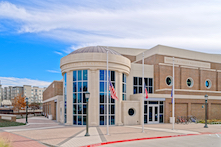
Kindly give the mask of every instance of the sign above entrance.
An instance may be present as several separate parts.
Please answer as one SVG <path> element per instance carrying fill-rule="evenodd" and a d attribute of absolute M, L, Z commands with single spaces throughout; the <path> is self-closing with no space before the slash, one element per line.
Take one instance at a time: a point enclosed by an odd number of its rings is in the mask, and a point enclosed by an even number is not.
<path fill-rule="evenodd" d="M 144 98 L 145 101 L 165 101 L 165 98 L 147 98 L 149 99 Z"/>
<path fill-rule="evenodd" d="M 191 66 L 205 68 L 210 68 L 211 64 L 210 66 L 210 63 L 196 61 L 181 59 L 174 58 L 174 64 L 186 66 Z M 173 62 L 173 58 L 169 57 L 164 57 L 164 63 L 168 63 L 172 64 Z"/>

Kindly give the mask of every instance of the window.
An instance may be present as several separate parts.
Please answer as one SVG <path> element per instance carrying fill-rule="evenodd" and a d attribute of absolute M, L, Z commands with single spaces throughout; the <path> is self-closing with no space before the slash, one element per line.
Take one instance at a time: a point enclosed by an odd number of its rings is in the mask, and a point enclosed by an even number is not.
<path fill-rule="evenodd" d="M 212 83 L 211 82 L 210 80 L 206 80 L 205 83 L 206 88 L 209 88 L 207 89 L 211 88 Z"/>
<path fill-rule="evenodd" d="M 172 79 L 174 79 L 170 76 L 169 76 L 167 77 L 166 78 L 166 84 L 169 86 L 173 85 L 172 84 Z"/>
<path fill-rule="evenodd" d="M 66 114 L 67 108 L 67 76 L 66 78 L 67 74 L 65 72 L 64 74 L 64 123 L 66 123 L 67 118 Z"/>
<path fill-rule="evenodd" d="M 133 86 L 133 92 L 134 94 L 141 93 L 143 92 L 142 87 L 143 82 L 142 81 L 142 77 L 134 77 L 133 80 L 134 85 Z M 149 92 L 147 93 L 153 93 L 153 78 L 144 78 L 145 83 L 147 91 Z"/>
<path fill-rule="evenodd" d="M 107 91 L 107 71 L 105 70 L 100 70 L 99 77 L 100 78 L 99 83 L 100 86 L 99 91 L 99 107 L 100 121 L 100 125 L 106 125 L 107 123 Z M 110 125 L 114 125 L 115 123 L 115 100 L 111 98 L 109 89 L 108 92 L 108 100 L 109 106 L 108 104 L 109 110 L 109 123 Z M 115 72 L 110 70 L 108 74 L 113 85 L 115 88 Z"/>
<path fill-rule="evenodd" d="M 123 73 L 122 76 L 122 99 L 123 101 L 126 100 L 126 74 Z"/>
<path fill-rule="evenodd" d="M 88 86 L 88 75 L 87 70 L 80 70 L 76 71 L 73 71 L 73 125 L 86 125 L 86 102 L 85 93 L 87 92 Z"/>
<path fill-rule="evenodd" d="M 188 78 L 186 82 L 187 82 L 187 86 L 190 87 L 194 86 L 193 85 L 193 79 L 192 78 Z"/>
<path fill-rule="evenodd" d="M 131 108 L 128 110 L 128 114 L 131 116 L 133 116 L 135 111 L 133 110 L 135 109 Z"/>

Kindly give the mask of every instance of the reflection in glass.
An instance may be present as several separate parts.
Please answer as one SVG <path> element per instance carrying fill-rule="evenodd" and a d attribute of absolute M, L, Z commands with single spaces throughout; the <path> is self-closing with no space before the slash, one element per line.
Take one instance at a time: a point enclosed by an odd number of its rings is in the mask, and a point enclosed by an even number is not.
<path fill-rule="evenodd" d="M 83 116 L 83 125 L 86 125 L 86 116 Z"/>
<path fill-rule="evenodd" d="M 163 105 L 160 105 L 160 113 L 163 113 Z"/>
<path fill-rule="evenodd" d="M 134 77 L 134 85 L 137 85 L 137 77 Z"/>
<path fill-rule="evenodd" d="M 104 116 L 100 116 L 100 125 L 104 125 L 105 124 L 104 121 Z"/>
<path fill-rule="evenodd" d="M 77 116 L 73 116 L 73 124 L 76 125 L 77 123 Z"/>
<path fill-rule="evenodd" d="M 78 114 L 82 114 L 82 104 L 79 104 L 78 107 Z"/>
<path fill-rule="evenodd" d="M 149 107 L 149 121 L 152 121 L 152 107 Z"/>
<path fill-rule="evenodd" d="M 86 114 L 86 111 L 87 105 L 83 105 L 83 114 Z"/>
<path fill-rule="evenodd" d="M 155 107 L 155 121 L 158 121 L 158 107 Z"/>
<path fill-rule="evenodd" d="M 78 125 L 82 125 L 82 116 L 78 116 Z"/>
<path fill-rule="evenodd" d="M 83 70 L 83 80 L 87 80 L 87 70 Z"/>
<path fill-rule="evenodd" d="M 87 92 L 87 82 L 83 82 L 83 92 Z"/>
<path fill-rule="evenodd" d="M 159 122 L 162 123 L 163 123 L 163 115 L 161 113 L 159 117 L 160 117 L 160 118 Z"/>
<path fill-rule="evenodd" d="M 73 114 L 76 114 L 77 109 L 75 104 L 74 106 L 73 104 Z"/>
<path fill-rule="evenodd" d="M 82 82 L 78 82 L 78 92 L 82 92 Z"/>
<path fill-rule="evenodd" d="M 80 70 L 78 70 L 78 81 L 82 80 L 82 71 Z"/>
<path fill-rule="evenodd" d="M 144 123 L 147 123 L 147 115 L 144 115 Z"/>
<path fill-rule="evenodd" d="M 104 114 L 105 110 L 105 109 L 104 105 L 100 105 L 100 114 Z"/>
<path fill-rule="evenodd" d="M 76 81 L 77 79 L 77 72 L 75 71 L 73 71 L 73 81 Z"/>
<path fill-rule="evenodd" d="M 82 94 L 80 93 L 78 93 L 78 103 L 81 103 L 82 101 Z"/>

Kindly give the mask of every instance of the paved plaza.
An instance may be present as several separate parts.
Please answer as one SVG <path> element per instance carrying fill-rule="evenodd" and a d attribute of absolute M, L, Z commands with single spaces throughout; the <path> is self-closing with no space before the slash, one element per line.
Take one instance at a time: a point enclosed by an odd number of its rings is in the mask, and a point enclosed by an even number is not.
<path fill-rule="evenodd" d="M 13 147 L 42 147 L 46 146 L 53 147 L 63 147 L 86 146 L 101 146 L 99 145 L 108 146 L 148 146 L 146 145 L 155 146 L 166 146 L 170 147 L 183 146 L 208 146 L 221 147 L 221 125 L 209 125 L 208 124 L 209 128 L 203 128 L 204 124 L 175 124 L 175 130 L 172 130 L 172 124 L 151 124 L 145 125 L 145 132 L 141 133 L 142 129 L 140 125 L 132 126 L 109 126 L 109 135 L 106 135 L 106 126 L 98 127 L 89 127 L 89 137 L 85 137 L 85 126 L 81 127 L 67 126 L 48 119 L 44 117 L 33 117 L 28 120 L 29 124 L 24 126 L 10 127 L 4 128 L 0 128 L 0 136 L 8 140 L 12 143 Z M 25 122 L 25 119 L 18 119 L 17 122 Z"/>

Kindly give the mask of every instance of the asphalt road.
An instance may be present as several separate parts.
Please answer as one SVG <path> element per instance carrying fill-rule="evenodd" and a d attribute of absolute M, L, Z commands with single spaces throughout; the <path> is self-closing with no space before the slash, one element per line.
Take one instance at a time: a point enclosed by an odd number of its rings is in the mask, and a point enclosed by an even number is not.
<path fill-rule="evenodd" d="M 130 147 L 221 147 L 221 134 L 208 134 L 204 135 L 188 136 L 179 137 L 177 137 L 158 139 L 147 140 L 137 141 L 125 142 L 121 143 L 117 143 L 113 144 L 105 145 L 102 147 L 123 147 L 121 146 Z"/>

